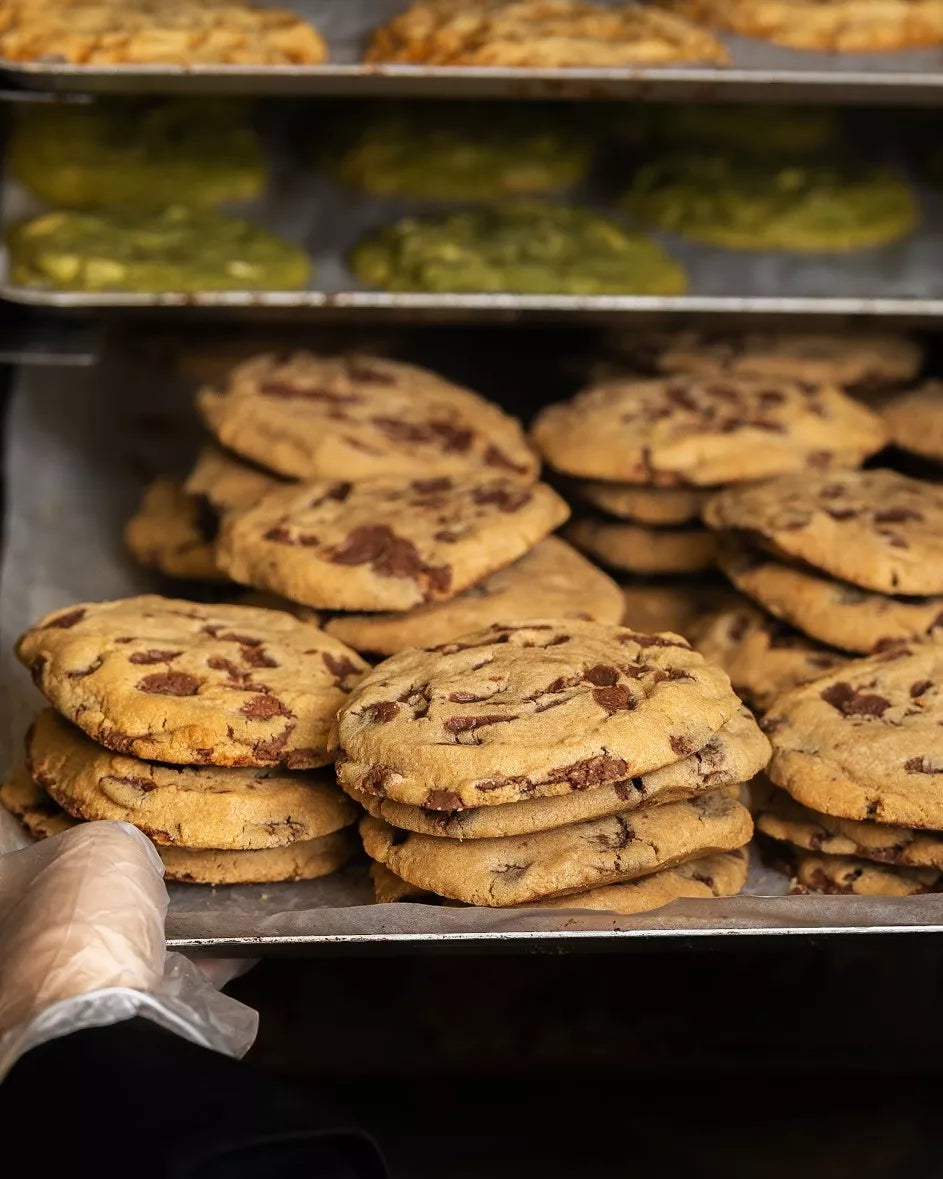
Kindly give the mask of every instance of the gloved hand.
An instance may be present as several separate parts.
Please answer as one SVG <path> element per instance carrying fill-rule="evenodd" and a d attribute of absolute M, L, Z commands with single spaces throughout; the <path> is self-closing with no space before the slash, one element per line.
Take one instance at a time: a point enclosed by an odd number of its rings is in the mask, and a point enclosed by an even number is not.
<path fill-rule="evenodd" d="M 135 828 L 122 822 L 89 822 L 24 849 L 0 856 L 0 1080 L 27 1049 L 84 1027 L 101 1026 L 141 1015 L 199 1044 L 237 1057 L 245 1054 L 256 1036 L 257 1013 L 217 991 L 203 972 L 181 955 L 165 952 L 164 923 L 168 902 L 161 861 L 151 843 Z M 213 975 L 220 984 L 237 972 L 224 968 Z"/>

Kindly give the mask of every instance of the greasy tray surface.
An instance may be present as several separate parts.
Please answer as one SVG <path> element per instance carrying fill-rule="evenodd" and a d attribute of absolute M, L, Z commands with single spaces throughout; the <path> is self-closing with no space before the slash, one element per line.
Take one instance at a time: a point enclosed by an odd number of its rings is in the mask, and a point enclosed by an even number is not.
<path fill-rule="evenodd" d="M 599 295 L 595 296 L 489 294 L 388 293 L 364 287 L 344 264 L 347 252 L 372 228 L 411 213 L 434 210 L 440 206 L 371 197 L 345 188 L 272 143 L 272 179 L 264 199 L 235 210 L 308 250 L 315 260 L 315 274 L 308 289 L 294 292 L 234 292 L 195 294 L 73 293 L 16 285 L 10 280 L 5 249 L 0 256 L 0 297 L 25 305 L 81 309 L 178 307 L 300 309 L 396 319 L 414 315 L 430 318 L 494 319 L 515 315 L 550 313 L 576 317 L 612 312 L 746 312 L 943 317 L 943 194 L 911 177 L 923 212 L 918 230 L 898 244 L 837 255 L 808 255 L 780 252 L 739 252 L 693 243 L 668 234 L 654 234 L 690 275 L 689 294 L 682 296 Z M 570 192 L 570 199 L 609 212 L 626 224 L 614 203 L 620 185 L 615 179 Z M 7 181 L 2 192 L 4 226 L 42 210 L 15 182 Z"/>
<path fill-rule="evenodd" d="M 5 769 L 19 751 L 26 726 L 39 705 L 39 696 L 9 650 L 13 639 L 37 615 L 77 600 L 121 596 L 154 588 L 155 583 L 124 556 L 119 543 L 119 525 L 135 504 L 139 478 L 161 467 L 183 467 L 196 444 L 196 424 L 183 393 L 150 367 L 123 368 L 111 357 L 99 370 L 21 370 L 11 408 L 4 467 L 6 479 L 5 551 L 0 581 L 0 679 L 5 705 L 0 738 L 0 765 Z M 888 901 L 840 897 L 784 897 L 785 878 L 769 870 L 754 869 L 746 896 L 719 901 L 680 902 L 654 913 L 625 919 L 608 914 L 438 908 L 419 905 L 374 905 L 363 868 L 354 867 L 326 880 L 294 884 L 224 887 L 172 886 L 168 932 L 172 945 L 215 946 L 228 952 L 257 952 L 268 947 L 437 943 L 446 948 L 480 940 L 540 945 L 551 938 L 575 948 L 600 939 L 833 932 L 898 932 L 943 931 L 943 894 Z M 14 821 L 0 811 L 0 846 Z M 135 404 L 126 394 L 135 388 Z"/>
<path fill-rule="evenodd" d="M 734 36 L 721 37 L 731 49 L 731 66 L 689 65 L 651 69 L 615 69 L 545 70 L 364 65 L 359 63 L 370 30 L 407 6 L 405 0 L 261 0 L 265 3 L 287 5 L 314 23 L 329 42 L 329 63 L 319 67 L 115 66 L 69 66 L 52 62 L 0 62 L 9 79 L 30 88 L 103 92 L 142 89 L 172 92 L 220 90 L 260 93 L 469 95 L 523 97 L 582 97 L 596 99 L 640 97 L 722 97 L 770 101 L 766 83 L 775 83 L 777 100 L 816 96 L 825 100 L 943 102 L 943 51 L 935 49 L 869 54 L 834 54 L 794 51 Z"/>

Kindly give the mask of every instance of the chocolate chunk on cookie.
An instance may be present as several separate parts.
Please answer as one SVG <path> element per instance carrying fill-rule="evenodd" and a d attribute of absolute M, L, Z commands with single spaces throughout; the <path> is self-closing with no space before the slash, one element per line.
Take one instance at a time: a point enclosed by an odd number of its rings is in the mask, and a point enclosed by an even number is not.
<path fill-rule="evenodd" d="M 329 763 L 328 737 L 337 710 L 368 665 L 345 644 L 285 612 L 227 605 L 209 605 L 150 596 L 67 607 L 38 620 L 17 642 L 17 656 L 30 670 L 38 687 L 58 710 L 100 744 L 116 752 L 176 764 L 308 768 Z"/>
<path fill-rule="evenodd" d="M 539 620 L 497 625 L 432 649 L 410 649 L 392 657 L 367 676 L 338 715 L 339 777 L 343 785 L 413 805 L 448 810 L 566 794 L 649 773 L 700 750 L 736 713 L 740 704 L 721 668 L 708 665 L 679 635 L 643 634 L 625 628 L 581 621 Z"/>

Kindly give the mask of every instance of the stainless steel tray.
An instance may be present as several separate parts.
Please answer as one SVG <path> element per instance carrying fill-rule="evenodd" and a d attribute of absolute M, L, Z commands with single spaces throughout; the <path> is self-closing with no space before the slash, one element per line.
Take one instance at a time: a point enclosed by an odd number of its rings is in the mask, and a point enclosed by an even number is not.
<path fill-rule="evenodd" d="M 696 65 L 653 69 L 583 69 L 549 70 L 363 65 L 360 61 L 370 30 L 406 6 L 406 0 L 295 0 L 289 5 L 320 28 L 331 46 L 329 63 L 319 67 L 115 66 L 71 66 L 53 62 L 19 63 L 0 60 L 0 68 L 8 81 L 28 88 L 64 92 L 237 92 L 241 93 L 400 96 L 504 97 L 530 99 L 565 97 L 598 100 L 839 101 L 849 103 L 883 103 L 940 104 L 943 100 L 943 51 L 936 49 L 874 54 L 837 54 L 794 51 L 743 38 L 726 37 L 733 58 L 730 67 Z"/>
<path fill-rule="evenodd" d="M 315 274 L 309 289 L 293 292 L 162 293 L 157 295 L 111 292 L 84 294 L 21 286 L 11 282 L 5 252 L 0 253 L 0 298 L 16 304 L 57 309 L 132 311 L 199 307 L 221 313 L 303 314 L 313 318 L 335 316 L 368 320 L 505 320 L 526 317 L 589 319 L 604 316 L 684 314 L 807 316 L 874 316 L 928 322 L 943 317 L 943 193 L 917 183 L 923 212 L 920 228 L 904 242 L 883 248 L 836 255 L 738 252 L 703 246 L 665 235 L 657 235 L 690 275 L 690 293 L 679 297 L 388 293 L 363 287 L 344 264 L 347 252 L 370 228 L 404 215 L 428 210 L 431 206 L 376 199 L 340 187 L 313 169 L 298 168 L 282 151 L 273 151 L 273 177 L 267 197 L 239 212 L 306 248 L 315 260 Z M 2 226 L 34 213 L 39 209 L 15 182 L 7 182 L 2 194 Z M 573 199 L 610 210 L 619 186 L 594 183 L 588 191 L 572 193 Z"/>
<path fill-rule="evenodd" d="M 70 602 L 114 597 L 161 588 L 121 552 L 120 526 L 135 505 L 141 480 L 158 470 L 185 468 L 199 438 L 189 392 L 170 377 L 152 351 L 121 357 L 111 351 L 97 368 L 23 369 L 18 373 L 8 424 L 5 464 L 5 548 L 0 576 L 0 682 L 4 703 L 0 732 L 0 769 L 20 755 L 25 728 L 43 702 L 10 651 L 15 636 L 37 615 Z M 603 913 L 442 908 L 422 905 L 372 905 L 364 867 L 356 865 L 321 882 L 221 888 L 172 885 L 168 932 L 171 945 L 227 953 L 407 951 L 457 952 L 463 949 L 611 950 L 722 938 L 943 933 L 943 894 L 904 899 L 784 896 L 786 878 L 757 864 L 744 896 L 718 901 L 681 902 L 654 913 L 627 918 Z M 0 811 L 0 849 L 13 821 Z M 421 335 L 411 354 L 422 359 Z M 461 356 L 450 374 L 461 378 Z"/>

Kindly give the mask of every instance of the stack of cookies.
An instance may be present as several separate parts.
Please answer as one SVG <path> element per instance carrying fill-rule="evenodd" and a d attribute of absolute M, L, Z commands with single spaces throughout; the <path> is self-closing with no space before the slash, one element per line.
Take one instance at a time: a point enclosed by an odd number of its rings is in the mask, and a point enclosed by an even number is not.
<path fill-rule="evenodd" d="M 499 907 L 532 904 L 603 908 L 626 913 L 643 911 L 680 896 L 727 895 L 740 891 L 746 875 L 745 847 L 753 831 L 749 813 L 737 798 L 739 787 L 767 763 L 768 743 L 718 667 L 710 665 L 678 636 L 645 634 L 599 623 L 555 620 L 498 624 L 437 647 L 404 651 L 381 664 L 358 684 L 338 715 L 338 781 L 369 812 L 360 827 L 366 851 L 374 861 L 378 900 L 408 899 L 427 894 L 459 903 Z"/>
<path fill-rule="evenodd" d="M 232 369 L 222 389 L 204 389 L 197 402 L 216 442 L 204 450 L 183 488 L 165 480 L 148 490 L 142 509 L 125 530 L 128 544 L 140 559 L 170 574 L 199 563 L 207 579 L 235 581 L 310 609 L 335 612 L 325 629 L 367 654 L 388 655 L 417 642 L 440 642 L 503 618 L 535 614 L 619 622 L 623 607 L 618 586 L 564 542 L 548 535 L 569 515 L 565 502 L 537 478 L 540 466 L 517 422 L 476 394 L 415 366 L 364 356 L 325 358 L 302 353 L 287 357 L 259 356 Z"/>
<path fill-rule="evenodd" d="M 887 469 L 783 476 L 752 487 L 727 489 L 709 502 L 704 516 L 709 525 L 725 531 L 719 559 L 724 571 L 736 587 L 755 601 L 773 619 L 779 619 L 806 636 L 805 648 L 815 643 L 822 661 L 841 659 L 841 652 L 868 654 L 895 642 L 923 638 L 943 624 L 943 488 Z M 775 622 L 761 624 L 771 633 Z"/>
<path fill-rule="evenodd" d="M 701 524 L 701 512 L 709 496 L 722 485 L 739 485 L 791 472 L 854 467 L 883 446 L 887 434 L 880 418 L 848 397 L 835 382 L 732 373 L 719 376 L 707 369 L 653 377 L 626 376 L 596 383 L 569 401 L 546 408 L 536 418 L 532 439 L 554 470 L 572 478 L 574 498 L 592 509 L 571 525 L 568 534 L 573 543 L 613 569 L 641 576 L 702 573 L 714 566 L 718 539 Z"/>
<path fill-rule="evenodd" d="M 19 639 L 17 653 L 52 706 L 38 715 L 27 736 L 25 761 L 0 789 L 0 801 L 37 836 L 52 834 L 78 820 L 112 819 L 130 822 L 155 841 L 169 879 L 211 884 L 313 879 L 343 867 L 357 847 L 352 828 L 358 809 L 336 788 L 329 745 L 334 716 L 368 666 L 346 645 L 284 611 L 232 606 L 205 606 L 151 595 L 118 601 L 78 605 L 42 618 Z"/>
<path fill-rule="evenodd" d="M 943 881 L 943 796 L 940 791 L 943 753 L 943 636 L 938 634 L 917 644 L 899 644 L 842 668 L 780 697 L 764 721 L 774 749 L 768 772 L 773 785 L 756 798 L 758 830 L 779 843 L 789 858 L 798 891 L 900 896 L 939 890 Z"/>

